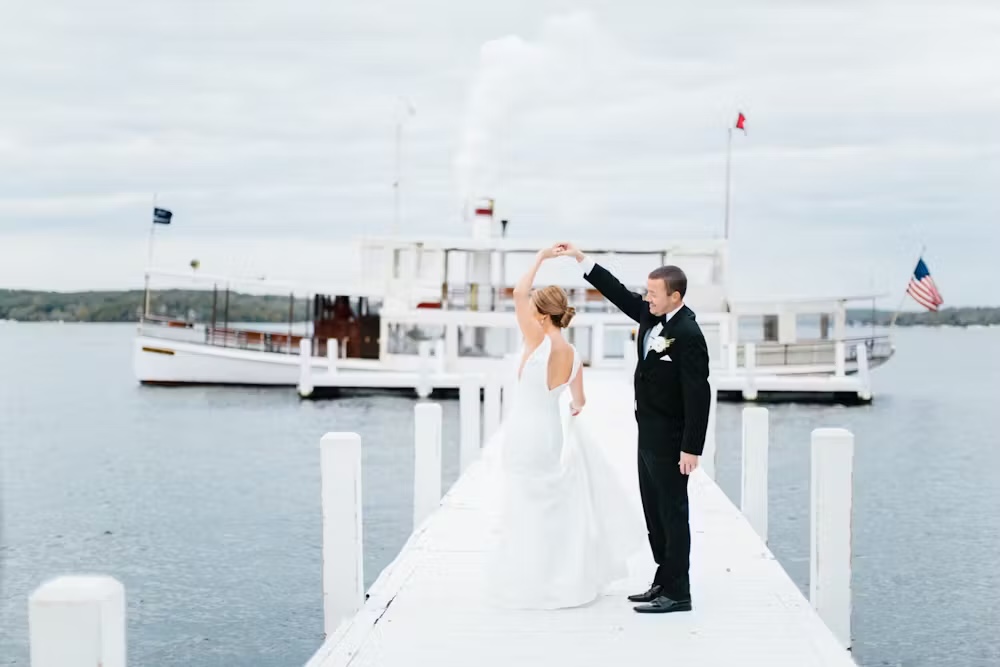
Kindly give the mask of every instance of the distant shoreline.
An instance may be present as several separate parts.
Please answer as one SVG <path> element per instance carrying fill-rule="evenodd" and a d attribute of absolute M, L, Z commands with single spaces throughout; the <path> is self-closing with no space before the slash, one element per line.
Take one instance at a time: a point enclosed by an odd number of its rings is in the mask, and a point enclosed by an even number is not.
<path fill-rule="evenodd" d="M 137 322 L 141 313 L 144 292 L 140 289 L 126 290 L 63 292 L 0 289 L 0 321 L 9 320 L 20 322 L 60 322 L 123 323 Z M 1000 325 L 1000 307 L 957 307 L 943 309 L 937 313 L 905 311 L 898 314 L 896 321 L 897 326 L 959 327 Z M 289 322 L 289 296 L 256 295 L 233 292 L 229 296 L 227 320 L 231 322 L 260 323 L 274 323 Z M 154 293 L 151 310 L 197 322 L 211 321 L 213 306 L 212 292 L 189 290 L 161 290 Z M 893 312 L 882 310 L 850 309 L 847 315 L 848 324 L 863 326 L 889 326 Z M 305 299 L 296 299 L 294 303 L 295 321 L 309 320 L 309 305 Z M 222 320 L 224 304 L 221 295 L 215 305 L 217 320 Z"/>
<path fill-rule="evenodd" d="M 113 291 L 52 292 L 0 289 L 0 320 L 11 320 L 21 322 L 59 322 L 122 323 L 138 322 L 143 309 L 144 291 L 140 289 Z M 257 295 L 230 292 L 227 300 L 221 291 L 213 304 L 213 292 L 207 291 L 167 289 L 154 291 L 149 311 L 196 322 L 211 322 L 214 308 L 217 321 L 253 323 L 288 323 L 290 311 L 290 300 L 289 296 Z M 300 298 L 294 301 L 294 319 L 301 321 L 310 319 L 309 302 Z"/>

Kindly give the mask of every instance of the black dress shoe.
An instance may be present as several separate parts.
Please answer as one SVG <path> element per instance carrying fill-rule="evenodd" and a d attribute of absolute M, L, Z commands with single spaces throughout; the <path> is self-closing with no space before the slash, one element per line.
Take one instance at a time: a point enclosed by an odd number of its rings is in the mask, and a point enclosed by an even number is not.
<path fill-rule="evenodd" d="M 628 600 L 632 602 L 641 603 L 646 603 L 650 602 L 661 595 L 663 589 L 661 585 L 657 584 L 653 584 L 646 592 L 639 594 L 629 595 Z"/>
<path fill-rule="evenodd" d="M 690 598 L 679 600 L 675 600 L 663 595 L 660 595 L 647 604 L 643 604 L 633 607 L 635 611 L 641 613 L 665 613 L 687 611 L 692 611 L 692 603 Z"/>

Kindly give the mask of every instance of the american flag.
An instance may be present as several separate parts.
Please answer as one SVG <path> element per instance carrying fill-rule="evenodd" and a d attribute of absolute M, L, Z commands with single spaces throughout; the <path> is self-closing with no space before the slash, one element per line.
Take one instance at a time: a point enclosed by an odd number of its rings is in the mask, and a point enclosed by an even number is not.
<path fill-rule="evenodd" d="M 906 292 L 916 301 L 930 311 L 936 311 L 944 302 L 924 261 L 920 258 L 909 281 Z"/>

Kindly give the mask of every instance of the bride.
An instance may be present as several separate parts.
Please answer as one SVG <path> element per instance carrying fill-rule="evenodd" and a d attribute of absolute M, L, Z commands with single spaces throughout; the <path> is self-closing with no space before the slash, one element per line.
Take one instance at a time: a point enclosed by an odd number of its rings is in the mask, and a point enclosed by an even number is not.
<path fill-rule="evenodd" d="M 552 249 L 543 249 L 514 289 L 515 312 L 525 345 L 518 364 L 513 407 L 501 428 L 499 460 L 502 498 L 495 547 L 489 555 L 487 577 L 491 600 L 504 607 L 548 609 L 581 606 L 600 596 L 608 584 L 627 575 L 627 560 L 644 545 L 645 527 L 640 514 L 628 500 L 628 493 L 596 444 L 588 438 L 577 417 L 586 403 L 580 356 L 562 333 L 576 314 L 559 286 L 531 289 L 541 263 L 554 256 Z M 568 387 L 571 399 L 568 406 L 561 398 Z M 624 441 L 611 446 L 628 446 Z"/>

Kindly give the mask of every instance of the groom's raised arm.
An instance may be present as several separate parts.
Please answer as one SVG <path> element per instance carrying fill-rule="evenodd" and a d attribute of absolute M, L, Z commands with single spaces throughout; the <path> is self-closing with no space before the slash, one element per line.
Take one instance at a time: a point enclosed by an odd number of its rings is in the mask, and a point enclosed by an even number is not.
<path fill-rule="evenodd" d="M 581 255 L 577 259 L 584 273 L 584 278 L 625 314 L 634 321 L 639 322 L 643 310 L 647 308 L 641 295 L 631 291 L 627 288 L 612 274 L 589 257 Z"/>

